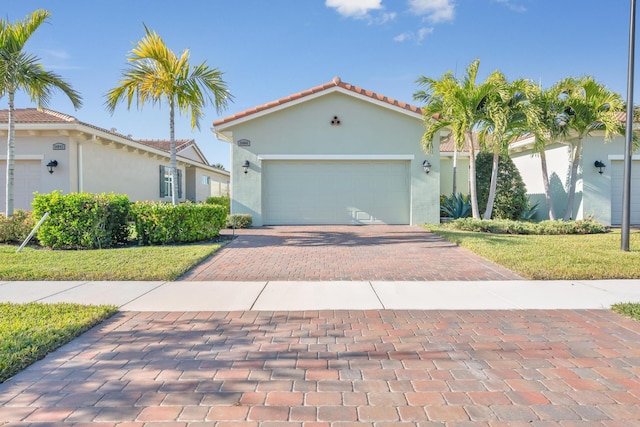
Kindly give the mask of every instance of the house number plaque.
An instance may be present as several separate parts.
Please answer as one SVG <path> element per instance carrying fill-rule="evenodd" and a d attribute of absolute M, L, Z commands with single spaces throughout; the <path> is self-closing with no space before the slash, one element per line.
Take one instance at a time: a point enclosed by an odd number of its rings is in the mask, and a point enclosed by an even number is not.
<path fill-rule="evenodd" d="M 66 145 L 63 143 L 54 143 L 53 146 L 53 150 L 66 150 Z"/>
<path fill-rule="evenodd" d="M 247 147 L 251 145 L 251 141 L 247 139 L 241 139 L 237 141 L 237 145 L 240 147 Z"/>

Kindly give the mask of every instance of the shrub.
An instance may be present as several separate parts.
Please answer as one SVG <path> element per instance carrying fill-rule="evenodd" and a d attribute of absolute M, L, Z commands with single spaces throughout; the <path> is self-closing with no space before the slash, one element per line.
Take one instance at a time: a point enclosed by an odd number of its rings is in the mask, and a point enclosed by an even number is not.
<path fill-rule="evenodd" d="M 225 207 L 226 213 L 230 215 L 230 197 L 226 196 L 222 196 L 218 197 L 210 197 L 206 199 L 205 203 L 210 204 L 214 204 L 219 205 Z"/>
<path fill-rule="evenodd" d="M 499 155 L 499 161 L 495 200 L 492 212 L 492 219 L 505 219 L 518 220 L 529 207 L 529 202 L 526 196 L 526 188 L 522 180 L 521 175 L 510 157 L 506 155 Z M 482 215 L 486 209 L 489 194 L 493 157 L 493 153 L 483 152 L 479 152 L 476 161 L 476 175 L 477 197 L 480 215 Z"/>
<path fill-rule="evenodd" d="M 441 196 L 441 204 L 440 208 L 441 214 L 447 217 L 455 219 L 469 217 L 471 214 L 471 205 L 469 196 L 459 193 L 457 194 L 451 194 L 451 196 Z"/>
<path fill-rule="evenodd" d="M 235 225 L 235 228 L 246 228 L 251 227 L 252 223 L 252 214 L 234 214 L 232 215 L 228 215 L 226 222 L 228 228 L 233 228 Z"/>
<path fill-rule="evenodd" d="M 7 219 L 4 215 L 0 215 L 0 242 L 5 243 L 19 243 L 23 242 L 35 226 L 36 222 L 30 212 L 22 210 L 15 210 L 14 215 Z"/>
<path fill-rule="evenodd" d="M 32 203 L 34 217 L 41 218 L 46 212 L 50 212 L 50 216 L 37 231 L 37 237 L 42 245 L 52 248 L 67 249 L 87 249 L 106 248 L 128 241 L 129 233 L 128 225 L 129 207 L 130 203 L 126 195 L 107 194 L 73 193 L 64 195 L 59 191 L 47 194 L 37 194 Z"/>
<path fill-rule="evenodd" d="M 225 224 L 226 214 L 224 206 L 209 204 L 196 204 L 188 202 L 177 205 L 161 202 L 137 202 L 131 205 L 131 210 L 139 245 L 157 245 L 183 243 L 188 243 L 212 239 L 218 236 L 220 230 Z"/>
<path fill-rule="evenodd" d="M 547 235 L 572 234 L 593 234 L 604 233 L 608 231 L 606 227 L 592 220 L 566 221 L 551 221 L 549 220 L 538 223 L 508 220 L 480 220 L 469 218 L 457 219 L 446 224 L 445 227 L 464 231 L 493 233 L 498 234 Z"/>

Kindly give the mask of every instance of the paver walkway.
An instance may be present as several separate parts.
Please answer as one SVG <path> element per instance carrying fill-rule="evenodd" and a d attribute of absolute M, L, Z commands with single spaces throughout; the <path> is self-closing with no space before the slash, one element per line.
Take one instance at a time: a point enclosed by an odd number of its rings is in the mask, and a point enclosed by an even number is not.
<path fill-rule="evenodd" d="M 250 281 L 278 280 L 296 281 L 380 280 L 387 281 L 443 280 L 452 281 L 485 280 L 514 280 L 523 279 L 516 274 L 416 226 L 396 226 L 376 225 L 372 226 L 285 226 L 253 228 L 244 230 L 236 230 L 237 236 L 232 242 L 184 276 L 180 280 L 203 281 Z"/>
<path fill-rule="evenodd" d="M 6 426 L 167 426 L 346 427 L 350 426 L 499 427 L 543 427 L 640 426 L 640 324 L 605 310 L 525 311 L 371 311 L 273 312 L 224 312 L 120 313 L 0 386 L 0 423 Z"/>

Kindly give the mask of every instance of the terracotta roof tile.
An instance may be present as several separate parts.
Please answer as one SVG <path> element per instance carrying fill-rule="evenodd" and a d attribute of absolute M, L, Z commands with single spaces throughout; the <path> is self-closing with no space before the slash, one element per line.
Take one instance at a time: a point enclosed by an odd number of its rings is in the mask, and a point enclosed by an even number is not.
<path fill-rule="evenodd" d="M 79 122 L 75 117 L 61 113 L 52 110 L 32 108 L 19 108 L 14 110 L 14 118 L 17 123 L 68 123 Z M 0 110 L 0 122 L 8 123 L 8 110 Z"/>
<path fill-rule="evenodd" d="M 169 153 L 170 147 L 170 140 L 152 139 L 137 139 L 135 141 L 147 146 L 152 147 Z M 179 151 L 195 143 L 195 139 L 176 139 L 176 150 Z"/>
<path fill-rule="evenodd" d="M 331 88 L 337 87 L 383 102 L 410 111 L 414 113 L 421 114 L 421 109 L 406 103 L 385 96 L 341 81 L 340 77 L 336 77 L 329 82 L 324 83 L 318 86 L 304 90 L 258 106 L 250 108 L 218 120 L 213 123 L 214 127 L 229 123 L 247 116 L 261 112 L 302 98 L 308 96 L 318 93 Z"/>

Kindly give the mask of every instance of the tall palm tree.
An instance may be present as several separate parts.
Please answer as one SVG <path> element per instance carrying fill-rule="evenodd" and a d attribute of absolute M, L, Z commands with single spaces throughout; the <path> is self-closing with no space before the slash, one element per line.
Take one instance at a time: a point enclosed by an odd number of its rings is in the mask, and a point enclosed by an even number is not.
<path fill-rule="evenodd" d="M 590 75 L 580 79 L 568 78 L 558 83 L 558 88 L 565 94 L 568 106 L 567 113 L 569 117 L 568 128 L 576 134 L 576 140 L 567 140 L 570 146 L 572 159 L 571 174 L 567 205 L 563 220 L 567 221 L 573 217 L 573 209 L 578 170 L 580 162 L 584 139 L 597 131 L 603 131 L 605 141 L 609 141 L 617 135 L 624 133 L 624 127 L 616 117 L 616 112 L 624 111 L 625 105 L 620 95 L 607 89 L 604 85 L 597 82 Z"/>
<path fill-rule="evenodd" d="M 422 140 L 423 148 L 428 151 L 432 150 L 434 137 L 443 129 L 451 129 L 457 150 L 468 148 L 470 159 L 470 197 L 473 218 L 480 219 L 477 200 L 475 163 L 476 153 L 480 142 L 477 138 L 477 131 L 485 126 L 487 118 L 487 111 L 485 107 L 489 99 L 502 88 L 502 75 L 498 72 L 494 72 L 482 83 L 476 85 L 476 81 L 480 60 L 476 59 L 467 67 L 466 74 L 460 81 L 451 72 L 445 73 L 439 80 L 422 76 L 416 82 L 425 89 L 418 91 L 414 94 L 414 99 L 427 103 L 422 109 L 424 118 L 425 130 Z"/>
<path fill-rule="evenodd" d="M 143 106 L 147 101 L 156 104 L 166 101 L 169 106 L 170 154 L 172 181 L 172 202 L 175 206 L 178 202 L 178 189 L 175 133 L 175 112 L 176 108 L 182 113 L 191 115 L 191 129 L 199 128 L 199 119 L 204 115 L 203 110 L 209 103 L 213 104 L 218 112 L 224 110 L 232 98 L 222 77 L 223 73 L 216 68 L 211 68 L 204 62 L 194 67 L 189 64 L 189 50 L 185 49 L 179 57 L 169 49 L 159 35 L 145 26 L 145 35 L 132 50 L 127 58 L 131 68 L 124 71 L 123 77 L 118 86 L 110 90 L 106 95 L 106 107 L 112 113 L 119 102 L 126 100 L 128 110 L 135 98 L 137 106 Z"/>
<path fill-rule="evenodd" d="M 32 102 L 36 102 L 39 108 L 47 106 L 55 90 L 61 90 L 70 100 L 76 110 L 83 104 L 80 95 L 56 73 L 46 71 L 40 63 L 40 59 L 23 51 L 25 44 L 35 32 L 50 16 L 50 11 L 38 9 L 21 20 L 11 23 L 5 20 L 0 20 L 0 97 L 7 96 L 8 100 L 8 128 L 7 151 L 6 180 L 6 214 L 7 218 L 13 215 L 14 209 L 15 149 L 15 93 L 21 90 L 29 94 Z"/>
<path fill-rule="evenodd" d="M 562 96 L 562 91 L 557 83 L 550 88 L 543 90 L 541 86 L 537 86 L 530 96 L 531 102 L 537 106 L 538 116 L 537 126 L 529 131 L 535 135 L 535 140 L 533 152 L 538 153 L 540 157 L 542 178 L 549 219 L 556 220 L 556 215 L 551 196 L 546 157 L 546 147 L 555 142 L 563 142 L 567 140 L 569 131 L 568 122 L 569 122 L 568 107 L 566 103 L 566 98 Z"/>
<path fill-rule="evenodd" d="M 531 129 L 536 129 L 538 120 L 538 110 L 536 105 L 530 102 L 529 97 L 536 87 L 529 80 L 519 79 L 509 83 L 505 76 L 500 73 L 495 74 L 497 89 L 488 99 L 484 107 L 487 116 L 483 127 L 479 133 L 480 139 L 486 147 L 493 150 L 493 158 L 489 192 L 486 208 L 483 219 L 491 219 L 496 194 L 499 160 L 500 154 L 508 152 L 509 145 L 519 137 L 531 131 Z"/>

